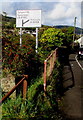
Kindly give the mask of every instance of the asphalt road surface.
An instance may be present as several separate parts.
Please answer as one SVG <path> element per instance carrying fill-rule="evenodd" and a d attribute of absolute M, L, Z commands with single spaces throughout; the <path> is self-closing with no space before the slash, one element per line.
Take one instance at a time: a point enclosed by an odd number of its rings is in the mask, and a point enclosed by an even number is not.
<path fill-rule="evenodd" d="M 64 66 L 63 78 L 64 78 L 63 82 L 64 92 L 64 97 L 63 95 L 64 99 L 63 110 L 65 115 L 65 119 L 68 120 L 83 120 L 83 68 L 82 70 L 83 64 L 83 60 L 76 60 L 77 57 L 76 54 L 71 54 L 69 57 L 69 63 L 65 65 Z"/>

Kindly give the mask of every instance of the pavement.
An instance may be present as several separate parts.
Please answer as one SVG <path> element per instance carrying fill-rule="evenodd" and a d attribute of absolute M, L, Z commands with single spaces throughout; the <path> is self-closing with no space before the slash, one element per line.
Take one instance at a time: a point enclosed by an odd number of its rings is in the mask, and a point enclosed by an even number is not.
<path fill-rule="evenodd" d="M 63 105 L 63 109 L 65 117 L 65 120 L 83 120 L 83 70 L 80 68 L 75 59 L 76 54 L 70 54 L 69 57 L 69 62 L 66 64 L 64 64 L 63 77 L 64 78 L 63 82 L 64 94 L 63 96 L 64 100 Z M 80 60 L 81 65 L 83 62 L 83 60 Z"/>

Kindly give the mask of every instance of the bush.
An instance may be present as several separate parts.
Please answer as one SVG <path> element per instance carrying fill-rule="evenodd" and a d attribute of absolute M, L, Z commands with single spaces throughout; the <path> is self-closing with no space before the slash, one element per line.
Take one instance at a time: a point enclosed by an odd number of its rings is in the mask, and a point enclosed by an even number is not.
<path fill-rule="evenodd" d="M 41 59 L 42 60 L 46 59 L 46 58 L 52 50 L 53 50 L 57 47 L 61 46 L 62 44 L 62 42 L 64 38 L 64 33 L 59 29 L 51 28 L 49 28 L 45 30 L 41 36 L 41 38 L 39 40 L 39 55 Z"/>
<path fill-rule="evenodd" d="M 65 36 L 63 41 L 63 45 L 69 47 L 72 45 L 73 41 L 73 34 L 74 28 L 73 27 L 69 27 L 67 28 L 62 28 L 62 32 L 63 32 Z"/>
<path fill-rule="evenodd" d="M 9 69 L 10 72 L 15 76 L 19 76 L 23 74 L 29 74 L 33 72 L 36 68 L 36 64 L 38 60 L 38 59 L 35 52 L 35 38 L 30 36 L 31 35 L 26 34 L 22 36 L 23 40 L 22 38 L 22 46 L 20 47 L 19 43 L 19 39 L 20 39 L 18 35 L 14 34 L 7 34 L 7 32 L 4 32 L 3 37 L 3 71 L 7 69 Z"/>

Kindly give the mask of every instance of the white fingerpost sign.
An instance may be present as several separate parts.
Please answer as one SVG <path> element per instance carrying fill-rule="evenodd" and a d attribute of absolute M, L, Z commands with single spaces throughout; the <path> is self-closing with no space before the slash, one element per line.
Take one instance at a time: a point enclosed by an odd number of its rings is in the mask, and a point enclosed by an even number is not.
<path fill-rule="evenodd" d="M 36 29 L 36 52 L 37 54 L 38 44 L 38 27 L 41 27 L 41 10 L 17 10 L 16 13 L 16 27 L 19 28 L 20 28 L 20 46 L 22 46 L 22 28 L 24 28 L 35 27 Z"/>
<path fill-rule="evenodd" d="M 16 13 L 16 27 L 20 28 L 21 26 L 22 28 L 29 27 L 41 27 L 41 10 L 17 10 Z"/>

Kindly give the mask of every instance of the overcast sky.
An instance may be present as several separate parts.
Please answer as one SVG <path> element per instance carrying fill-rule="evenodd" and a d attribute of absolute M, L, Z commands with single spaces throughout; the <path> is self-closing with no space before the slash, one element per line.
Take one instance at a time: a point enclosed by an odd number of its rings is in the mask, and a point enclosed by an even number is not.
<path fill-rule="evenodd" d="M 42 11 L 42 24 L 47 25 L 74 25 L 74 18 L 77 17 L 76 22 L 76 26 L 79 27 L 83 26 L 81 23 L 82 23 L 82 19 L 83 17 L 82 13 L 83 9 L 82 9 L 83 4 L 82 4 L 83 2 L 80 2 L 83 0 L 1 0 L 0 5 L 0 9 L 2 6 L 2 10 L 1 8 L 0 12 L 4 11 L 7 12 L 8 16 L 11 16 L 16 17 L 16 10 L 21 10 L 36 9 L 41 9 Z"/>

